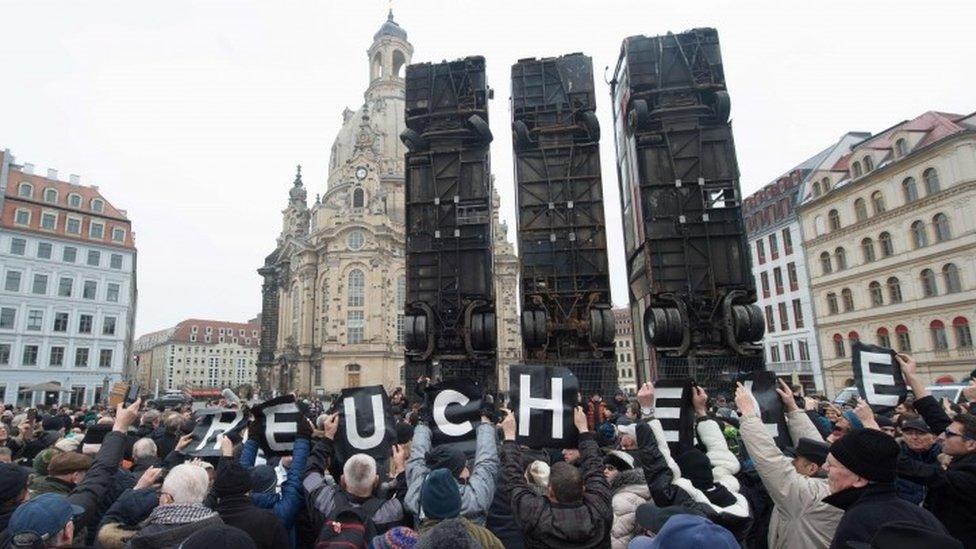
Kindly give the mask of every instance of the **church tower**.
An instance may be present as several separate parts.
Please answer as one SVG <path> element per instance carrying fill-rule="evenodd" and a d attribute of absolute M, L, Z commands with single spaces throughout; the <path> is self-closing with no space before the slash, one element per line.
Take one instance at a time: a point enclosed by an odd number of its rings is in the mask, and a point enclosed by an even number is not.
<path fill-rule="evenodd" d="M 289 200 L 286 209 L 282 211 L 283 219 L 282 232 L 278 239 L 279 246 L 289 238 L 300 238 L 308 235 L 310 214 L 307 204 L 307 194 L 301 178 L 301 167 L 299 164 L 292 187 L 289 191 Z"/>

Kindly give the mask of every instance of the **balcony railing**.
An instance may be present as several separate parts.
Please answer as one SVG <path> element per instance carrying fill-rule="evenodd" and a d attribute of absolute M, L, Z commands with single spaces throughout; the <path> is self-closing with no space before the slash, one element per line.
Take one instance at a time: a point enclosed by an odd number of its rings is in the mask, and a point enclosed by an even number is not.
<path fill-rule="evenodd" d="M 793 373 L 804 374 L 813 374 L 812 362 L 808 360 L 792 361 L 770 362 L 766 364 L 767 369 L 779 374 L 789 374 Z"/>

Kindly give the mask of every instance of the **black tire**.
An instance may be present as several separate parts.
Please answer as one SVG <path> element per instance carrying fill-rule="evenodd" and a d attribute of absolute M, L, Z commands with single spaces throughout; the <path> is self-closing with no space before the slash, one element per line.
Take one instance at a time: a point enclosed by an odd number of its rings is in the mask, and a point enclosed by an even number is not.
<path fill-rule="evenodd" d="M 666 316 L 663 310 L 658 308 L 648 308 L 644 315 L 645 333 L 649 342 L 655 345 L 662 345 L 667 335 L 667 329 Z"/>
<path fill-rule="evenodd" d="M 589 336 L 591 341 L 598 346 L 603 346 L 602 338 L 604 331 L 604 318 L 600 309 L 593 308 L 589 310 L 590 331 Z"/>
<path fill-rule="evenodd" d="M 613 346 L 615 342 L 616 331 L 615 320 L 612 309 L 607 308 L 605 309 L 601 309 L 604 319 L 603 324 L 604 330 L 602 335 L 603 341 L 602 340 L 604 346 Z"/>
<path fill-rule="evenodd" d="M 684 330 L 680 312 L 675 308 L 666 308 L 665 313 L 667 317 L 668 335 L 667 346 L 675 346 L 679 345 L 682 339 Z"/>
<path fill-rule="evenodd" d="M 495 349 L 497 341 L 497 324 L 495 312 L 487 312 L 482 315 L 483 320 L 482 320 L 485 337 L 483 350 L 491 350 Z"/>
<path fill-rule="evenodd" d="M 650 118 L 650 110 L 646 101 L 641 99 L 637 99 L 632 102 L 630 110 L 628 114 L 628 126 L 633 133 L 647 125 Z"/>
<path fill-rule="evenodd" d="M 532 146 L 533 143 L 531 139 L 530 132 L 526 124 L 522 120 L 517 120 L 512 124 L 513 134 L 513 141 L 516 151 L 523 150 Z"/>
<path fill-rule="evenodd" d="M 747 306 L 750 314 L 751 324 L 750 336 L 748 340 L 750 342 L 757 342 L 762 340 L 765 334 L 766 327 L 763 313 L 759 306 L 754 304 L 752 304 Z"/>
<path fill-rule="evenodd" d="M 731 307 L 732 317 L 732 324 L 733 332 L 736 342 L 749 342 L 752 334 L 752 316 L 747 305 L 735 305 Z"/>
<path fill-rule="evenodd" d="M 410 152 L 422 151 L 427 149 L 427 143 L 419 133 L 412 129 L 406 128 L 400 133 L 400 139 Z"/>
<path fill-rule="evenodd" d="M 725 91 L 719 91 L 714 93 L 714 101 L 712 106 L 714 119 L 719 123 L 725 124 L 729 121 L 731 105 L 729 93 Z"/>
<path fill-rule="evenodd" d="M 589 141 L 596 143 L 600 141 L 600 125 L 598 119 L 593 111 L 587 110 L 580 115 L 580 122 L 586 131 L 588 136 Z"/>
<path fill-rule="evenodd" d="M 544 345 L 547 340 L 545 312 L 537 310 L 527 310 L 522 312 L 522 335 L 525 345 L 530 348 L 538 348 Z"/>
<path fill-rule="evenodd" d="M 427 320 L 425 315 L 412 315 L 407 318 L 406 332 L 406 339 L 405 343 L 408 349 L 418 351 L 426 349 L 427 345 Z"/>
<path fill-rule="evenodd" d="M 491 143 L 493 139 L 493 135 L 487 122 L 483 118 L 478 115 L 473 115 L 468 118 L 467 123 L 477 136 L 479 141 L 484 145 Z"/>

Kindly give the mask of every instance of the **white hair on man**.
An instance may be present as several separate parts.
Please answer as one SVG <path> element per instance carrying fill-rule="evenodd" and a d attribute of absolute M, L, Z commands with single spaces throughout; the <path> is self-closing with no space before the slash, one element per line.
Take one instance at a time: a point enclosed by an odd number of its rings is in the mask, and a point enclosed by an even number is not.
<path fill-rule="evenodd" d="M 187 504 L 202 503 L 209 492 L 209 478 L 207 472 L 201 467 L 187 462 L 171 469 L 164 480 L 161 491 L 171 496 L 174 504 Z"/>
<path fill-rule="evenodd" d="M 157 455 L 157 447 L 154 441 L 150 438 L 139 438 L 134 444 L 132 450 L 133 459 L 149 458 Z"/>
<path fill-rule="evenodd" d="M 319 415 L 316 419 L 316 428 L 320 430 L 324 429 L 325 422 L 329 418 L 329 414 L 324 413 Z"/>
<path fill-rule="evenodd" d="M 378 479 L 376 462 L 374 458 L 365 454 L 355 454 L 346 461 L 343 470 L 343 480 L 346 489 L 350 494 L 361 497 L 367 497 L 371 495 Z"/>
<path fill-rule="evenodd" d="M 540 460 L 534 460 L 527 468 L 525 472 L 525 478 L 530 484 L 535 486 L 544 491 L 549 485 L 549 479 L 551 471 L 549 464 L 546 463 Z"/>

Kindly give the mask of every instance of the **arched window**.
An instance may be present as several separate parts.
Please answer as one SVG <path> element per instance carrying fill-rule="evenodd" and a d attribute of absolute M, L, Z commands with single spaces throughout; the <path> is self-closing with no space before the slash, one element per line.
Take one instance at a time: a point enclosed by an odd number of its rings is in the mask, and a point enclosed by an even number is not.
<path fill-rule="evenodd" d="M 352 208 L 363 208 L 365 204 L 365 191 L 361 188 L 356 187 L 353 191 L 352 198 Z"/>
<path fill-rule="evenodd" d="M 879 241 L 881 253 L 881 257 L 891 257 L 894 253 L 893 242 L 890 233 L 886 232 L 882 232 L 879 236 Z"/>
<path fill-rule="evenodd" d="M 833 272 L 830 254 L 826 251 L 820 254 L 820 261 L 822 273 L 823 275 L 829 274 Z"/>
<path fill-rule="evenodd" d="M 819 215 L 814 218 L 814 227 L 816 235 L 819 236 L 823 235 L 825 232 L 825 228 L 824 221 L 822 216 Z"/>
<path fill-rule="evenodd" d="M 72 193 L 68 195 L 68 205 L 73 208 L 80 208 L 82 200 L 80 195 Z"/>
<path fill-rule="evenodd" d="M 377 52 L 373 57 L 371 64 L 371 80 L 375 80 L 381 78 L 383 75 L 383 68 L 382 63 L 381 52 Z"/>
<path fill-rule="evenodd" d="M 908 328 L 903 325 L 898 325 L 895 329 L 898 350 L 902 352 L 909 352 L 912 350 L 910 336 Z"/>
<path fill-rule="evenodd" d="M 973 341 L 967 318 L 959 316 L 952 321 L 957 348 L 973 348 Z"/>
<path fill-rule="evenodd" d="M 346 387 L 358 387 L 362 384 L 361 375 L 361 366 L 357 364 L 348 364 L 345 368 L 346 383 L 345 384 Z"/>
<path fill-rule="evenodd" d="M 888 330 L 884 327 L 879 327 L 876 333 L 877 343 L 880 347 L 891 348 L 891 343 L 890 336 Z"/>
<path fill-rule="evenodd" d="M 913 242 L 916 249 L 927 246 L 927 234 L 925 225 L 921 220 L 917 220 L 911 224 L 911 230 Z"/>
<path fill-rule="evenodd" d="M 94 212 L 99 213 L 103 211 L 103 200 L 95 198 L 91 200 L 90 205 L 90 209 Z"/>
<path fill-rule="evenodd" d="M 829 313 L 832 314 L 836 314 L 839 312 L 837 296 L 835 293 L 831 292 L 826 295 L 826 299 Z"/>
<path fill-rule="evenodd" d="M 58 193 L 56 189 L 52 188 L 46 188 L 44 191 L 43 198 L 45 202 L 52 203 L 57 203 Z"/>
<path fill-rule="evenodd" d="M 895 146 L 895 150 L 898 157 L 902 157 L 908 154 L 908 146 L 906 140 L 903 138 L 896 140 Z"/>
<path fill-rule="evenodd" d="M 873 240 L 870 238 L 864 238 L 861 242 L 862 251 L 863 257 L 865 263 L 869 263 L 875 261 L 876 259 L 874 244 Z"/>
<path fill-rule="evenodd" d="M 920 274 L 920 281 L 921 281 L 923 297 L 933 297 L 937 295 L 937 284 L 934 272 L 930 269 L 923 269 Z"/>
<path fill-rule="evenodd" d="M 903 300 L 899 279 L 896 277 L 891 277 L 887 279 L 886 284 L 888 286 L 889 298 L 890 303 L 901 303 Z"/>
<path fill-rule="evenodd" d="M 364 306 L 365 300 L 365 277 L 363 271 L 359 269 L 353 269 L 348 276 L 348 306 L 353 307 L 360 307 Z"/>
<path fill-rule="evenodd" d="M 871 200 L 875 216 L 886 211 L 886 207 L 884 197 L 881 191 L 875 191 L 871 196 Z"/>
<path fill-rule="evenodd" d="M 838 333 L 835 333 L 832 338 L 834 350 L 834 354 L 836 358 L 845 358 L 845 351 L 844 340 L 842 335 Z"/>
<path fill-rule="evenodd" d="M 855 342 L 859 341 L 859 336 L 858 332 L 854 331 L 850 331 L 848 335 L 848 339 L 852 344 Z"/>
<path fill-rule="evenodd" d="M 938 213 L 933 218 L 933 224 L 935 232 L 935 236 L 936 242 L 943 242 L 949 240 L 951 237 L 951 231 L 948 217 L 943 213 Z"/>
<path fill-rule="evenodd" d="M 865 168 L 865 173 L 872 171 L 873 171 L 874 168 L 873 161 L 872 157 L 868 156 L 863 157 L 864 170 Z"/>
<path fill-rule="evenodd" d="M 822 189 L 824 193 L 825 193 L 830 190 L 831 185 L 829 177 L 824 177 L 821 181 Z"/>
<path fill-rule="evenodd" d="M 883 297 L 883 293 L 882 288 L 880 283 L 876 281 L 872 281 L 869 285 L 869 292 L 872 306 L 881 306 L 884 302 Z"/>
<path fill-rule="evenodd" d="M 942 267 L 942 271 L 946 287 L 946 293 L 957 293 L 961 291 L 961 281 L 958 268 L 954 263 L 947 263 Z"/>
<path fill-rule="evenodd" d="M 927 197 L 940 191 L 940 183 L 937 171 L 933 168 L 928 168 L 923 173 L 923 180 L 925 185 Z"/>
<path fill-rule="evenodd" d="M 852 177 L 855 178 L 860 177 L 862 174 L 862 168 L 860 162 L 856 161 L 852 163 Z"/>
<path fill-rule="evenodd" d="M 819 181 L 813 183 L 813 196 L 818 198 L 821 194 L 821 187 Z"/>
<path fill-rule="evenodd" d="M 831 231 L 838 230 L 841 228 L 841 224 L 839 212 L 835 209 L 833 209 L 828 212 L 828 223 Z"/>
<path fill-rule="evenodd" d="M 856 220 L 861 221 L 866 220 L 868 216 L 868 212 L 865 200 L 863 198 L 859 198 L 855 200 L 854 205 Z"/>
<path fill-rule="evenodd" d="M 835 258 L 837 270 L 840 271 L 847 269 L 846 252 L 843 247 L 839 247 L 835 249 Z"/>
<path fill-rule="evenodd" d="M 854 310 L 854 300 L 852 292 L 849 288 L 844 288 L 841 293 L 844 309 L 845 312 L 849 312 Z"/>
<path fill-rule="evenodd" d="M 393 53 L 393 62 L 392 73 L 395 77 L 400 78 L 404 77 L 403 71 L 406 61 L 404 54 L 399 50 L 395 50 Z"/>
<path fill-rule="evenodd" d="M 933 320 L 929 325 L 934 350 L 939 351 L 948 349 L 948 340 L 944 323 L 939 320 Z"/>
<path fill-rule="evenodd" d="M 912 203 L 918 199 L 918 195 L 917 186 L 914 177 L 909 177 L 903 180 L 902 185 L 904 199 L 906 203 Z"/>
<path fill-rule="evenodd" d="M 33 198 L 33 187 L 30 183 L 22 182 L 18 187 L 18 197 L 25 198 Z"/>

